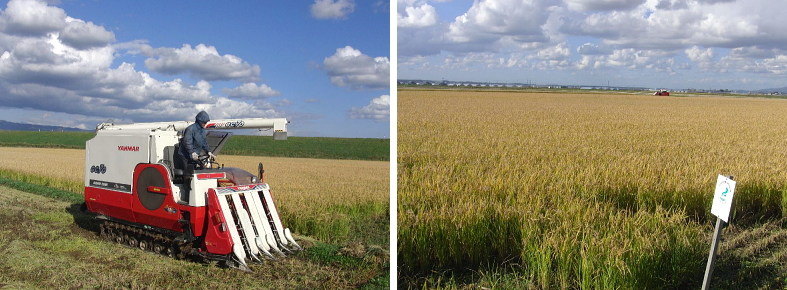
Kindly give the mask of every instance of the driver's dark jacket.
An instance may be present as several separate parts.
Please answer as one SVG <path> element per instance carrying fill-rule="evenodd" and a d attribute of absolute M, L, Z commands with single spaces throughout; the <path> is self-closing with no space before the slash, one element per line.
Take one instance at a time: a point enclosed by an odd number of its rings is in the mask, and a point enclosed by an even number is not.
<path fill-rule="evenodd" d="M 182 138 L 179 153 L 190 162 L 192 162 L 191 156 L 193 152 L 194 153 L 200 154 L 203 149 L 206 153 L 210 151 L 210 148 L 207 143 L 205 130 L 200 126 L 197 121 L 189 126 L 184 130 L 184 134 Z"/>

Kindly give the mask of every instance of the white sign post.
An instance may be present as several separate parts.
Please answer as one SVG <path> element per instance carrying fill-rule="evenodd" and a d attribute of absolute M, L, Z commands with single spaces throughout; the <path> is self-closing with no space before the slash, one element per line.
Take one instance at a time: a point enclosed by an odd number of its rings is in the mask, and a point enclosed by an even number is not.
<path fill-rule="evenodd" d="M 720 219 L 728 223 L 729 215 L 731 208 L 735 185 L 735 181 L 730 178 L 724 177 L 726 176 L 719 175 L 717 180 L 715 192 L 712 206 L 711 213 L 715 215 Z"/>
<path fill-rule="evenodd" d="M 717 220 L 709 256 L 707 264 L 702 289 L 705 290 L 709 289 L 710 285 L 710 281 L 714 264 L 714 259 L 718 246 L 718 242 L 722 229 L 728 222 L 732 204 L 735 185 L 736 184 L 732 176 L 727 177 L 720 175 L 719 176 L 716 183 L 716 187 L 712 206 L 711 213 L 717 216 Z"/>

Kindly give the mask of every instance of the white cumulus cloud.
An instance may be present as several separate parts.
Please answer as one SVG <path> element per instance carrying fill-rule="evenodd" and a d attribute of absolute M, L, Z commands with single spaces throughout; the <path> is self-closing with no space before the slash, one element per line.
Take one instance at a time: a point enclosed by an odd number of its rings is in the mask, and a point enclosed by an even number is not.
<path fill-rule="evenodd" d="M 711 62 L 714 56 L 714 52 L 712 48 L 708 48 L 704 50 L 696 46 L 692 46 L 694 47 L 689 48 L 684 51 L 687 56 L 691 61 L 700 63 L 705 62 Z"/>
<path fill-rule="evenodd" d="M 604 47 L 594 44 L 589 43 L 585 43 L 577 48 L 577 52 L 582 55 L 607 55 L 613 53 L 611 52 L 613 51 L 608 48 Z"/>
<path fill-rule="evenodd" d="M 221 90 L 231 98 L 237 98 L 256 99 L 268 97 L 282 95 L 279 91 L 274 90 L 268 86 L 264 84 L 260 84 L 259 86 L 254 83 L 245 83 L 240 86 L 232 89 L 225 88 Z"/>
<path fill-rule="evenodd" d="M 411 6 L 405 7 L 405 14 L 397 13 L 397 25 L 400 27 L 406 27 L 417 28 L 431 26 L 437 24 L 438 18 L 435 8 L 424 2 L 421 6 Z"/>
<path fill-rule="evenodd" d="M 540 50 L 535 56 L 535 58 L 546 60 L 563 60 L 567 58 L 571 55 L 571 51 L 565 43 L 560 43 L 560 44 Z"/>
<path fill-rule="evenodd" d="M 335 54 L 324 59 L 322 69 L 326 71 L 330 78 L 331 83 L 340 87 L 348 87 L 353 90 L 374 89 L 384 89 L 389 87 L 389 80 L 390 62 L 387 57 L 375 57 L 373 58 L 350 46 L 345 47 L 337 49 Z"/>
<path fill-rule="evenodd" d="M 644 4 L 647 0 L 565 0 L 566 3 L 569 9 L 583 11 L 594 11 L 617 10 L 627 10 L 632 9 L 640 5 Z"/>
<path fill-rule="evenodd" d="M 546 0 L 532 0 L 528 1 L 516 0 L 488 0 L 486 1 L 475 1 L 470 9 L 463 15 L 456 17 L 455 21 L 450 24 L 450 31 L 445 35 L 451 42 L 462 43 L 495 42 L 504 39 L 519 42 L 542 42 L 547 40 L 542 27 L 547 22 L 549 14 L 548 9 L 554 1 Z"/>
<path fill-rule="evenodd" d="M 66 15 L 63 9 L 47 5 L 46 1 L 36 0 L 13 0 L 8 2 L 7 7 L 0 17 L 0 26 L 4 33 L 15 35 L 34 36 L 43 36 L 51 32 L 56 32 L 61 30 L 66 27 Z"/>
<path fill-rule="evenodd" d="M 283 100 L 275 104 L 264 102 L 262 98 L 281 94 L 264 84 L 257 85 L 252 82 L 259 81 L 260 68 L 232 55 L 220 55 L 215 47 L 200 44 L 193 48 L 189 44 L 179 48 L 152 48 L 143 41 L 115 44 L 115 35 L 103 27 L 90 22 L 67 16 L 63 10 L 41 1 L 25 0 L 11 0 L 0 14 L 0 98 L 6 110 L 26 110 L 50 113 L 51 118 L 40 118 L 41 122 L 59 122 L 55 118 L 68 118 L 83 123 L 61 123 L 83 128 L 94 128 L 96 120 L 109 119 L 137 122 L 172 120 L 191 120 L 200 109 L 206 109 L 214 117 L 279 117 L 277 108 L 287 103 Z M 135 68 L 134 63 L 113 64 L 124 51 L 150 56 L 144 63 L 153 71 L 165 74 L 187 73 L 195 77 L 194 82 L 178 79 L 163 81 Z M 211 94 L 211 80 L 224 80 L 241 81 L 245 84 L 225 91 L 229 96 L 244 99 L 258 99 L 253 104 Z"/>
<path fill-rule="evenodd" d="M 193 48 L 189 44 L 184 44 L 180 49 L 174 48 L 153 48 L 145 44 L 141 48 L 143 54 L 152 57 L 145 60 L 145 64 L 150 70 L 164 74 L 172 74 L 189 73 L 193 76 L 207 80 L 234 80 L 259 81 L 260 69 L 259 65 L 251 65 L 240 58 L 236 56 L 227 54 L 221 56 L 215 47 L 200 44 Z"/>
<path fill-rule="evenodd" d="M 668 80 L 681 86 L 692 87 L 691 81 L 724 78 L 694 75 L 709 73 L 726 74 L 739 85 L 753 89 L 751 79 L 772 83 L 771 87 L 781 87 L 787 71 L 784 61 L 787 57 L 787 29 L 787 19 L 781 15 L 787 8 L 787 1 L 751 0 L 479 0 L 460 5 L 438 4 L 430 0 L 398 0 L 398 72 L 402 79 L 450 78 L 481 81 L 495 79 L 516 81 L 515 74 L 530 78 L 529 71 L 517 72 L 515 68 L 556 71 L 553 82 L 583 83 L 611 78 L 626 80 L 633 86 Z M 418 17 L 430 14 L 416 9 L 428 4 L 440 18 L 433 24 L 416 27 Z M 577 74 L 571 70 L 582 70 L 588 73 Z M 723 86 L 733 86 L 728 82 L 722 82 Z M 455 10 L 468 5 L 465 11 Z M 456 18 L 447 19 L 451 12 Z"/>
<path fill-rule="evenodd" d="M 355 119 L 368 119 L 373 120 L 376 122 L 384 122 L 389 120 L 390 114 L 390 95 L 383 95 L 373 99 L 369 104 L 365 106 L 360 108 L 356 107 L 352 107 L 349 112 L 350 118 Z"/>
<path fill-rule="evenodd" d="M 310 5 L 311 14 L 314 18 L 319 19 L 340 19 L 344 18 L 349 14 L 354 12 L 355 4 L 354 0 L 316 0 L 314 4 Z"/>
<path fill-rule="evenodd" d="M 67 25 L 59 35 L 60 38 L 63 43 L 78 49 L 87 49 L 93 47 L 103 47 L 115 41 L 115 34 L 101 27 L 96 25 L 91 22 L 87 22 L 69 17 L 66 18 Z"/>

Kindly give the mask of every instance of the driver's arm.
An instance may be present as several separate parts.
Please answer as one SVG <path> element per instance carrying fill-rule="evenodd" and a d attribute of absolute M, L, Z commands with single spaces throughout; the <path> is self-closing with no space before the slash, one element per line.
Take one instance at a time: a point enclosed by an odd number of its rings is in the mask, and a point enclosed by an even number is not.
<path fill-rule="evenodd" d="M 184 132 L 183 141 L 184 139 L 184 144 L 187 154 L 188 152 L 189 158 L 194 152 L 195 154 L 194 134 L 194 130 L 190 129 L 192 128 L 188 126 Z"/>

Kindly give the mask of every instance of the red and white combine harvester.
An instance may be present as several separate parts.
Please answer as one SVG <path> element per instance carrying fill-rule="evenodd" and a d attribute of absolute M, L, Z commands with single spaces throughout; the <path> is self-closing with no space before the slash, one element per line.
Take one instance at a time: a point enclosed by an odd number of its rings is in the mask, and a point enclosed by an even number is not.
<path fill-rule="evenodd" d="M 86 142 L 85 195 L 86 209 L 101 221 L 101 235 L 106 239 L 148 251 L 179 258 L 196 257 L 225 262 L 229 266 L 251 272 L 246 260 L 260 262 L 264 259 L 276 259 L 274 254 L 284 257 L 284 252 L 301 250 L 288 229 L 283 227 L 268 185 L 264 183 L 263 168 L 260 162 L 258 177 L 242 169 L 219 166 L 207 156 L 200 158 L 200 165 L 189 164 L 177 154 L 180 137 L 178 133 L 193 122 L 144 123 L 121 125 L 103 123 L 96 127 L 96 137 Z M 232 133 L 213 130 L 220 129 L 274 129 L 273 140 L 287 140 L 286 119 L 254 119 L 212 120 L 206 125 L 208 142 L 214 154 L 218 154 Z"/>

